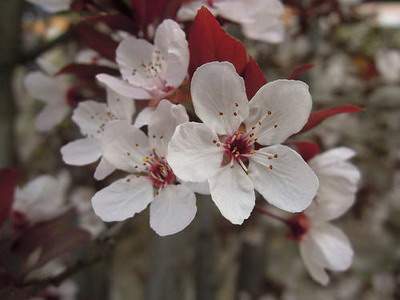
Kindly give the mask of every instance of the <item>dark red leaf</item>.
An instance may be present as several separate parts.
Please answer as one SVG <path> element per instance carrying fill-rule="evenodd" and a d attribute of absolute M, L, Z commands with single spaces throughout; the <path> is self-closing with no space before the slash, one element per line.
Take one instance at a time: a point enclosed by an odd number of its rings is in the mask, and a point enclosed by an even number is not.
<path fill-rule="evenodd" d="M 294 146 L 296 151 L 302 156 L 305 161 L 308 161 L 321 152 L 320 146 L 316 143 L 309 141 L 295 141 L 290 143 L 290 144 Z"/>
<path fill-rule="evenodd" d="M 87 24 L 95 24 L 100 22 L 105 24 L 109 27 L 114 30 L 120 30 L 132 33 L 132 34 L 136 34 L 138 30 L 137 25 L 131 19 L 124 15 L 120 14 L 108 14 L 106 15 L 90 16 L 81 21 Z"/>
<path fill-rule="evenodd" d="M 329 118 L 338 114 L 347 113 L 354 113 L 359 112 L 363 110 L 361 107 L 349 104 L 336 107 L 321 110 L 317 111 L 311 113 L 307 123 L 306 124 L 301 131 L 301 132 L 305 132 L 315 127 L 325 120 Z"/>
<path fill-rule="evenodd" d="M 40 223 L 24 231 L 19 239 L 15 243 L 13 249 L 13 253 L 19 256 L 24 263 L 22 265 L 27 269 L 23 270 L 26 272 L 42 266 L 49 261 L 62 255 L 69 253 L 82 247 L 90 241 L 90 235 L 84 230 L 78 228 L 73 224 L 74 216 L 73 212 L 67 212 L 67 213 L 55 219 L 46 222 Z M 36 260 L 32 262 L 32 253 L 39 250 L 40 251 Z M 27 260 L 30 260 L 30 264 L 26 265 Z"/>
<path fill-rule="evenodd" d="M 248 99 L 251 100 L 251 99 L 262 86 L 267 83 L 267 81 L 262 71 L 255 60 L 251 57 L 244 70 L 243 75 L 246 87 L 246 91 Z"/>
<path fill-rule="evenodd" d="M 76 31 L 81 42 L 90 48 L 94 50 L 104 57 L 112 61 L 115 61 L 116 50 L 119 44 L 110 37 L 110 36 L 95 29 L 91 26 L 85 23 L 81 23 L 76 27 Z"/>
<path fill-rule="evenodd" d="M 57 75 L 66 74 L 71 74 L 81 79 L 88 80 L 94 80 L 97 74 L 104 73 L 115 76 L 119 75 L 119 71 L 110 67 L 105 66 L 101 66 L 93 64 L 82 64 L 74 63 L 66 66 L 61 69 L 57 74 Z"/>
<path fill-rule="evenodd" d="M 14 193 L 18 177 L 17 171 L 14 169 L 1 169 L 0 172 L 0 227 L 9 216 L 11 211 L 14 199 Z"/>
<path fill-rule="evenodd" d="M 144 33 L 147 31 L 147 27 L 151 24 L 156 25 L 164 20 L 168 18 L 175 19 L 177 11 L 184 2 L 188 2 L 188 0 L 131 0 L 131 4 L 134 11 L 134 16 Z"/>
<path fill-rule="evenodd" d="M 312 64 L 305 64 L 303 65 L 297 66 L 292 72 L 289 76 L 288 79 L 294 80 L 298 79 L 305 73 L 314 67 L 314 65 Z"/>
<path fill-rule="evenodd" d="M 198 67 L 206 63 L 214 61 L 229 61 L 234 65 L 238 73 L 242 74 L 248 62 L 248 58 L 244 45 L 237 40 L 225 32 L 221 27 L 215 17 L 211 14 L 207 8 L 204 7 L 199 10 L 195 19 L 190 28 L 188 39 L 190 52 L 190 62 L 189 71 L 191 76 Z"/>

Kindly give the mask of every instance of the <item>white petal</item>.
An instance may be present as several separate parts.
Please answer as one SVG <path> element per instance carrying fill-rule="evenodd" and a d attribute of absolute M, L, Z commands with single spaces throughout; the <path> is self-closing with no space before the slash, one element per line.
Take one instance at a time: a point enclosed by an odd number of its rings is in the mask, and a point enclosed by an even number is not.
<path fill-rule="evenodd" d="M 319 250 L 315 248 L 314 244 L 306 236 L 305 240 L 300 242 L 300 253 L 306 267 L 311 277 L 316 281 L 321 284 L 325 286 L 329 283 L 330 280 L 328 275 L 323 266 L 319 264 L 315 254 L 317 252 L 321 255 Z"/>
<path fill-rule="evenodd" d="M 328 223 L 320 223 L 318 224 L 314 224 L 302 243 L 304 243 L 305 252 L 312 256 L 316 264 L 327 269 L 334 271 L 346 271 L 351 265 L 354 253 L 349 240 L 345 234 L 338 228 Z"/>
<path fill-rule="evenodd" d="M 392 49 L 380 49 L 375 56 L 375 60 L 377 68 L 385 80 L 389 82 L 397 82 L 400 78 L 400 51 Z"/>
<path fill-rule="evenodd" d="M 70 109 L 67 104 L 61 103 L 56 103 L 54 104 L 47 104 L 40 112 L 37 116 L 35 120 L 35 125 L 37 129 L 41 132 L 46 132 L 51 130 L 63 121 L 69 113 Z"/>
<path fill-rule="evenodd" d="M 154 44 L 162 53 L 166 60 L 167 67 L 165 75 L 166 85 L 173 87 L 179 87 L 187 75 L 189 63 L 189 50 L 186 38 L 185 33 L 175 21 L 167 19 L 159 25 L 155 34 Z"/>
<path fill-rule="evenodd" d="M 129 35 L 120 43 L 116 51 L 116 60 L 119 66 L 123 79 L 128 81 L 131 85 L 148 89 L 156 88 L 157 85 L 155 79 L 149 69 L 153 61 L 153 58 L 155 47 L 144 39 L 138 39 Z"/>
<path fill-rule="evenodd" d="M 312 100 L 306 84 L 300 81 L 290 80 L 277 80 L 266 84 L 256 93 L 250 102 L 250 111 L 249 118 L 245 121 L 246 127 L 248 130 L 254 126 L 258 128 L 256 133 L 260 144 L 267 145 L 278 144 L 284 141 L 289 137 L 302 129 L 307 121 L 312 108 Z M 259 128 L 259 122 L 261 122 L 261 128 Z"/>
<path fill-rule="evenodd" d="M 206 195 L 210 195 L 210 190 L 208 181 L 203 181 L 205 182 L 182 182 L 182 184 L 183 184 L 194 192 L 199 194 Z"/>
<path fill-rule="evenodd" d="M 103 84 L 115 92 L 126 97 L 134 99 L 148 99 L 152 98 L 148 91 L 143 88 L 134 86 L 125 81 L 107 74 L 100 74 L 96 76 L 96 78 L 99 82 Z"/>
<path fill-rule="evenodd" d="M 101 147 L 97 140 L 93 138 L 82 138 L 84 139 L 79 139 L 69 143 L 63 146 L 61 150 L 62 157 L 65 163 L 70 165 L 81 166 L 89 164 L 94 162 L 98 160 L 101 156 Z"/>
<path fill-rule="evenodd" d="M 251 39 L 257 40 L 269 43 L 279 43 L 284 40 L 285 32 L 285 28 L 281 18 L 273 18 L 272 16 L 269 22 L 265 22 L 266 18 L 265 15 L 258 15 L 253 23 L 249 23 L 243 24 L 243 31 L 246 36 Z"/>
<path fill-rule="evenodd" d="M 191 84 L 191 94 L 195 111 L 199 118 L 211 129 L 219 134 L 231 134 L 238 129 L 243 120 L 246 119 L 249 113 L 249 106 L 245 90 L 244 81 L 237 73 L 233 65 L 227 62 L 212 62 L 203 65 L 198 68 L 193 76 Z"/>
<path fill-rule="evenodd" d="M 134 101 L 132 97 L 126 97 L 117 93 L 110 89 L 107 89 L 107 99 L 108 107 L 111 113 L 117 118 L 121 120 L 126 120 L 130 122 L 131 122 L 133 114 L 135 113 L 135 105 Z"/>
<path fill-rule="evenodd" d="M 223 157 L 223 153 L 222 146 L 218 147 L 218 138 L 208 127 L 201 123 L 189 122 L 178 126 L 169 144 L 167 159 L 176 176 L 186 181 L 202 182 L 215 175 L 220 168 Z"/>
<path fill-rule="evenodd" d="M 302 211 L 309 206 L 317 191 L 318 187 L 318 178 L 300 155 L 288 147 L 281 145 L 275 145 L 257 150 L 255 155 L 251 158 L 249 166 L 249 175 L 253 180 L 255 188 L 269 203 L 283 210 L 290 212 L 298 212 Z M 277 155 L 276 159 L 273 155 Z"/>
<path fill-rule="evenodd" d="M 94 101 L 90 100 L 88 101 L 84 101 L 79 103 L 77 107 L 73 112 L 72 119 L 79 127 L 83 135 L 88 135 L 97 136 L 102 133 L 101 127 L 105 125 L 108 121 L 107 110 L 107 104 L 101 103 Z"/>
<path fill-rule="evenodd" d="M 114 172 L 115 168 L 112 164 L 109 163 L 106 159 L 102 158 L 99 163 L 94 174 L 94 178 L 97 180 L 102 180 Z"/>
<path fill-rule="evenodd" d="M 356 153 L 351 149 L 342 147 L 331 150 L 316 156 L 309 161 L 309 165 L 314 171 L 319 179 L 319 187 L 316 198 L 310 207 L 306 210 L 306 214 L 315 219 L 327 221 L 337 218 L 345 213 L 354 203 L 359 181 L 361 176 L 359 170 L 347 160 Z"/>
<path fill-rule="evenodd" d="M 198 10 L 203 6 L 207 7 L 215 16 L 215 10 L 206 5 L 204 1 L 192 1 L 182 5 L 177 14 L 177 19 L 180 21 L 190 21 L 194 19 L 196 15 Z"/>
<path fill-rule="evenodd" d="M 176 127 L 180 124 L 188 122 L 189 120 L 186 110 L 183 105 L 175 105 L 167 100 L 162 100 L 152 114 L 148 126 L 148 133 L 150 141 L 151 148 L 156 150 L 156 153 L 160 156 L 166 157 L 168 144 L 171 138 L 175 131 Z"/>
<path fill-rule="evenodd" d="M 15 196 L 15 201 L 13 207 L 14 210 L 24 213 L 32 223 L 50 220 L 66 211 L 65 199 L 66 185 L 64 178 L 58 178 L 46 175 L 42 175 L 34 179 L 22 188 L 17 188 Z"/>
<path fill-rule="evenodd" d="M 42 101 L 49 104 L 56 103 L 64 102 L 66 97 L 66 93 L 67 87 L 63 80 L 59 78 L 55 79 L 44 74 L 44 73 L 37 71 L 28 74 L 25 78 L 25 87 L 29 95 L 34 98 Z"/>
<path fill-rule="evenodd" d="M 240 225 L 250 216 L 255 204 L 255 195 L 253 183 L 246 173 L 242 170 L 240 166 L 235 163 L 232 167 L 228 165 L 220 169 L 220 171 L 213 177 L 209 179 L 210 191 L 212 199 L 217 206 L 223 216 L 231 222 L 231 223 Z"/>
<path fill-rule="evenodd" d="M 116 121 L 107 124 L 106 128 L 101 140 L 102 146 L 103 157 L 118 169 L 130 172 L 137 172 L 144 171 L 146 167 L 144 164 L 144 158 L 150 154 L 147 136 L 139 129 L 125 121 Z"/>
<path fill-rule="evenodd" d="M 144 210 L 153 199 L 153 188 L 150 181 L 147 177 L 133 175 L 116 181 L 107 187 L 96 193 L 92 199 L 92 205 L 95 212 L 102 220 L 108 222 L 125 220 Z"/>
<path fill-rule="evenodd" d="M 137 114 L 134 124 L 137 128 L 140 128 L 144 126 L 149 124 L 151 117 L 155 110 L 155 108 L 151 107 L 145 107 L 144 109 Z"/>
<path fill-rule="evenodd" d="M 30 2 L 34 4 L 39 6 L 46 11 L 52 13 L 56 13 L 61 11 L 68 10 L 72 1 L 73 0 L 28 0 L 28 2 Z"/>
<path fill-rule="evenodd" d="M 192 191 L 183 185 L 170 185 L 165 188 L 160 190 L 158 195 L 154 199 L 150 206 L 150 226 L 158 235 L 162 236 L 171 235 L 179 232 L 186 228 L 191 223 L 195 216 L 197 211 L 195 194 Z"/>

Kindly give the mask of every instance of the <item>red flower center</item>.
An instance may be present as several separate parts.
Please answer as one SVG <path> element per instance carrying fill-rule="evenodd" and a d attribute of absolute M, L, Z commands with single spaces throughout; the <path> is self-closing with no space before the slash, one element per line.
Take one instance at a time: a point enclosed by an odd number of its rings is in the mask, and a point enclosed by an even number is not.
<path fill-rule="evenodd" d="M 156 189 L 160 189 L 165 187 L 170 184 L 174 184 L 176 181 L 176 177 L 165 159 L 161 158 L 155 155 L 150 158 L 146 161 L 149 165 L 148 171 L 150 180 L 151 180 L 153 185 Z"/>
<path fill-rule="evenodd" d="M 248 162 L 249 157 L 254 153 L 254 142 L 248 134 L 238 131 L 230 136 L 226 137 L 223 145 L 224 149 L 224 164 L 232 163 L 235 161 L 240 164 L 245 170 L 245 166 Z"/>
<path fill-rule="evenodd" d="M 310 227 L 310 220 L 305 214 L 301 213 L 297 214 L 288 220 L 288 225 L 290 229 L 290 232 L 288 237 L 293 240 L 300 241 L 304 238 L 305 235 L 308 231 Z"/>

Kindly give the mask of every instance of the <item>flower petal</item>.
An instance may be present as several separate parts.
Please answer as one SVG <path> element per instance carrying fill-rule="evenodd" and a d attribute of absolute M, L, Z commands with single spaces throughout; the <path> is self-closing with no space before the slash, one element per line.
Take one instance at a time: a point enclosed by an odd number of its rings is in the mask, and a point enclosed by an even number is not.
<path fill-rule="evenodd" d="M 98 160 L 101 156 L 101 147 L 97 140 L 93 138 L 82 138 L 84 139 L 79 139 L 69 143 L 63 146 L 61 150 L 62 157 L 65 163 L 70 165 L 81 166 L 89 164 L 94 162 Z"/>
<path fill-rule="evenodd" d="M 123 79 L 127 81 L 132 85 L 136 87 L 140 87 L 148 89 L 153 89 L 157 86 L 155 78 L 150 71 L 153 61 L 153 56 L 156 49 L 151 43 L 143 39 L 138 39 L 131 36 L 126 36 L 119 45 L 116 52 L 116 59 L 120 69 Z"/>
<path fill-rule="evenodd" d="M 190 21 L 194 19 L 199 9 L 203 6 L 206 6 L 215 16 L 215 10 L 211 8 L 204 3 L 204 1 L 199 1 L 195 0 L 184 4 L 182 5 L 177 14 L 177 19 L 184 22 L 186 21 Z"/>
<path fill-rule="evenodd" d="M 350 243 L 348 239 L 340 229 L 328 223 L 320 223 L 313 226 L 309 232 L 300 243 L 300 252 L 306 266 L 312 278 L 323 285 L 327 285 L 329 282 L 329 278 L 325 270 L 325 269 L 329 269 L 333 271 L 343 271 L 349 268 L 354 254 Z"/>
<path fill-rule="evenodd" d="M 56 13 L 61 11 L 68 10 L 71 4 L 72 0 L 27 0 L 32 3 L 40 6 L 41 8 L 50 13 Z"/>
<path fill-rule="evenodd" d="M 231 223 L 240 225 L 250 216 L 255 204 L 255 195 L 253 183 L 247 174 L 242 170 L 240 166 L 235 163 L 232 167 L 228 165 L 220 169 L 220 171 L 213 177 L 209 179 L 210 191 L 212 199 L 217 206 L 223 216 L 231 222 Z"/>
<path fill-rule="evenodd" d="M 189 122 L 178 126 L 169 144 L 168 149 L 167 161 L 173 170 L 176 176 L 186 181 L 202 182 L 213 176 L 217 173 L 221 165 L 223 157 L 223 151 L 221 145 L 219 145 L 218 138 L 208 127 L 201 123 Z"/>
<path fill-rule="evenodd" d="M 358 169 L 347 160 L 356 154 L 352 149 L 343 147 L 333 149 L 316 156 L 308 162 L 316 174 L 320 183 L 316 198 L 310 207 L 306 210 L 306 214 L 315 219 L 327 221 L 337 218 L 342 215 L 353 205 L 359 182 L 361 175 Z"/>
<path fill-rule="evenodd" d="M 311 277 L 316 281 L 321 284 L 325 286 L 329 283 L 330 280 L 328 275 L 323 266 L 319 264 L 319 261 L 315 258 L 321 255 L 319 250 L 315 246 L 310 239 L 306 238 L 300 242 L 300 253 L 306 267 Z"/>
<path fill-rule="evenodd" d="M 95 77 L 99 82 L 103 84 L 115 92 L 126 97 L 134 99 L 148 99 L 152 98 L 148 91 L 143 88 L 133 86 L 127 82 L 121 79 L 111 76 L 107 74 L 100 74 Z"/>
<path fill-rule="evenodd" d="M 149 121 L 148 128 L 148 133 L 151 147 L 156 150 L 156 153 L 160 156 L 166 156 L 168 144 L 171 138 L 175 131 L 176 127 L 180 124 L 188 122 L 189 120 L 186 110 L 183 105 L 175 105 L 167 100 L 162 100 L 152 114 Z"/>
<path fill-rule="evenodd" d="M 107 112 L 107 108 L 106 104 L 90 100 L 88 101 L 84 101 L 79 103 L 77 107 L 73 112 L 72 119 L 79 127 L 83 135 L 97 136 L 104 131 L 100 128 L 108 121 Z"/>
<path fill-rule="evenodd" d="M 251 158 L 249 166 L 249 175 L 253 181 L 256 189 L 269 203 L 283 210 L 290 212 L 298 212 L 302 211 L 309 206 L 317 191 L 318 187 L 318 178 L 300 155 L 288 147 L 281 145 L 275 145 L 257 150 L 254 156 Z"/>
<path fill-rule="evenodd" d="M 231 134 L 238 129 L 243 120 L 246 119 L 249 113 L 249 107 L 243 79 L 237 74 L 233 65 L 228 62 L 212 62 L 200 66 L 193 75 L 191 86 L 191 91 L 194 108 L 197 115 L 207 126 L 218 134 Z"/>
<path fill-rule="evenodd" d="M 102 180 L 108 176 L 115 171 L 115 167 L 106 160 L 107 159 L 102 158 L 96 169 L 94 174 L 94 178 L 97 180 Z"/>
<path fill-rule="evenodd" d="M 25 87 L 29 95 L 34 98 L 42 101 L 46 103 L 51 104 L 63 102 L 66 97 L 66 93 L 67 87 L 65 83 L 60 78 L 56 79 L 50 77 L 39 71 L 37 71 L 28 74 L 25 78 Z"/>
<path fill-rule="evenodd" d="M 144 158 L 150 154 L 147 136 L 139 129 L 125 121 L 116 121 L 107 124 L 106 128 L 101 140 L 102 145 L 103 157 L 118 169 L 134 173 L 143 171 L 147 168 L 144 164 Z"/>
<path fill-rule="evenodd" d="M 186 39 L 185 33 L 175 21 L 167 19 L 165 20 L 159 25 L 155 34 L 155 46 L 159 49 L 166 60 L 167 69 L 164 77 L 167 86 L 179 87 L 187 75 L 189 63 L 189 52 L 188 43 Z"/>
<path fill-rule="evenodd" d="M 118 180 L 95 194 L 92 199 L 92 205 L 95 212 L 102 220 L 108 222 L 125 220 L 144 210 L 153 199 L 153 188 L 148 178 L 139 176 L 132 175 L 122 179 Z"/>
<path fill-rule="evenodd" d="M 126 97 L 117 93 L 110 89 L 107 89 L 107 99 L 108 107 L 111 113 L 117 118 L 121 120 L 126 120 L 130 122 L 132 121 L 132 117 L 135 112 L 135 105 L 134 101 L 132 97 Z"/>
<path fill-rule="evenodd" d="M 184 185 L 194 192 L 203 195 L 210 195 L 210 192 L 208 180 L 203 182 L 182 182 Z"/>
<path fill-rule="evenodd" d="M 165 188 L 160 190 L 158 195 L 154 199 L 150 206 L 150 226 L 158 235 L 162 236 L 171 235 L 179 232 L 186 228 L 191 223 L 195 216 L 197 211 L 195 194 L 192 191 L 183 185 L 170 185 Z"/>
<path fill-rule="evenodd" d="M 265 145 L 269 145 L 278 144 L 284 141 L 290 136 L 301 130 L 307 121 L 312 107 L 312 100 L 306 84 L 300 81 L 290 80 L 277 80 L 266 84 L 256 93 L 250 102 L 250 112 L 249 117 L 245 122 L 247 130 L 257 126 L 258 143 Z"/>
<path fill-rule="evenodd" d="M 151 107 L 145 107 L 144 109 L 137 114 L 134 124 L 137 128 L 140 128 L 144 126 L 149 124 L 151 117 L 155 110 L 155 108 Z"/>
<path fill-rule="evenodd" d="M 62 103 L 56 103 L 54 104 L 49 104 L 44 107 L 36 117 L 35 121 L 35 125 L 38 131 L 42 132 L 46 132 L 51 130 L 63 121 L 69 113 L 70 109 L 66 104 Z"/>

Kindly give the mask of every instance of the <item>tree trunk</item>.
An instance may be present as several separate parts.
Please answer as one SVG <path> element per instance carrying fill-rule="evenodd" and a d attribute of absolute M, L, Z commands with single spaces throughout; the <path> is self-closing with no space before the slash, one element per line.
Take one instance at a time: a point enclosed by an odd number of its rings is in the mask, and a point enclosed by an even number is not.
<path fill-rule="evenodd" d="M 11 62 L 17 61 L 21 51 L 20 47 L 22 6 L 23 6 L 22 0 L 13 0 L 11 1 L 0 1 L 0 35 L 1 39 L 0 48 L 0 131 L 0 140 L 1 144 L 0 151 L 0 167 L 9 166 L 15 163 L 16 154 L 14 142 L 15 106 L 13 88 L 13 77 L 14 67 Z"/>

